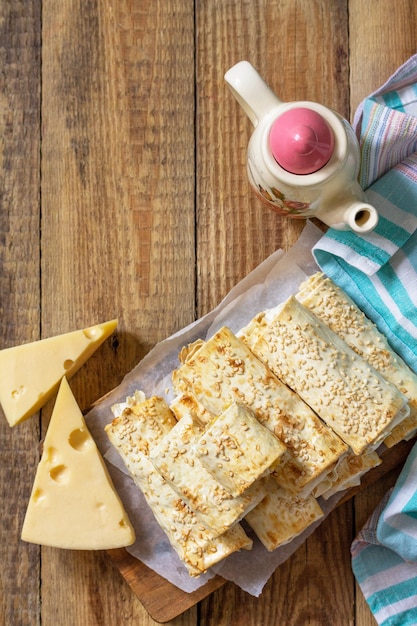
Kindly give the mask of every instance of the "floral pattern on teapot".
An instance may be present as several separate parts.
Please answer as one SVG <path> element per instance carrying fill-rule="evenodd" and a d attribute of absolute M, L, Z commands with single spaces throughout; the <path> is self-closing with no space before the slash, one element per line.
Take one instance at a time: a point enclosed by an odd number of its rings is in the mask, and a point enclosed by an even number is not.
<path fill-rule="evenodd" d="M 289 198 L 280 190 L 274 186 L 261 185 L 255 178 L 250 166 L 250 158 L 248 164 L 248 172 L 253 188 L 260 200 L 276 213 L 281 215 L 290 216 L 294 218 L 303 218 L 308 214 L 311 204 L 310 202 L 303 202 Z"/>

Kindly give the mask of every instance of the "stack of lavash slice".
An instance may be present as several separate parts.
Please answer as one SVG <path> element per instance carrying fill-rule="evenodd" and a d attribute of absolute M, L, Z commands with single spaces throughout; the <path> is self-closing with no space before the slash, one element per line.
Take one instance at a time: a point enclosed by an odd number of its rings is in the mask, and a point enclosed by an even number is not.
<path fill-rule="evenodd" d="M 301 285 L 299 293 L 277 307 L 256 316 L 240 334 L 245 343 L 287 384 L 299 394 L 326 423 L 330 425 L 349 446 L 349 453 L 340 460 L 332 472 L 317 485 L 313 492 L 317 496 L 322 495 L 326 498 L 341 490 L 359 484 L 364 473 L 381 462 L 376 451 L 380 444 L 393 445 L 402 439 L 414 435 L 417 426 L 416 415 L 417 377 L 390 347 L 386 339 L 364 315 L 347 295 L 323 274 L 316 274 Z"/>
<path fill-rule="evenodd" d="M 401 358 L 393 351 L 386 338 L 345 292 L 323 273 L 318 272 L 304 282 L 296 295 L 297 299 L 309 309 L 345 341 L 356 353 L 360 355 L 387 380 L 397 387 L 408 399 L 409 415 L 399 422 L 384 439 L 384 445 L 391 447 L 403 440 L 409 440 L 417 434 L 417 376 Z M 339 465 L 338 470 L 328 476 L 327 483 L 323 483 L 319 492 L 328 497 L 337 491 L 360 484 L 360 478 L 371 466 L 370 459 L 376 452 L 356 456 L 351 454 Z"/>
<path fill-rule="evenodd" d="M 394 385 L 407 397 L 410 410 L 409 416 L 394 428 L 391 433 L 383 442 L 390 448 L 403 439 L 408 440 L 417 435 L 417 376 L 401 358 L 390 346 L 387 339 L 365 315 L 346 293 L 324 274 L 319 272 L 308 279 L 302 284 L 296 297 L 301 302 L 343 339 L 356 353 L 360 355 L 375 369 Z"/>
<path fill-rule="evenodd" d="M 160 398 L 147 398 L 140 392 L 113 408 L 114 420 L 106 428 L 107 433 L 152 509 L 157 520 L 191 575 L 197 576 L 236 550 L 251 548 L 252 543 L 241 524 L 244 519 L 269 551 L 290 541 L 324 515 L 316 497 L 344 488 L 369 468 L 381 462 L 375 448 L 401 428 L 409 412 L 404 388 L 399 389 L 358 354 L 332 329 L 328 319 L 324 322 L 299 301 L 315 290 L 320 281 L 314 281 L 304 284 L 297 300 L 293 297 L 275 309 L 260 313 L 236 336 L 225 326 L 206 341 L 199 340 L 180 351 L 180 367 L 171 374 L 176 400 L 169 406 Z M 335 301 L 333 318 L 339 319 L 345 303 Z"/>
<path fill-rule="evenodd" d="M 210 484 L 202 483 L 199 501 L 195 502 L 196 508 L 191 507 L 189 498 L 184 499 L 179 491 L 173 488 L 171 474 L 166 478 L 156 468 L 151 459 L 151 455 L 171 432 L 177 427 L 177 420 L 164 399 L 157 397 L 146 398 L 142 392 L 138 391 L 124 403 L 111 407 L 115 416 L 112 422 L 106 426 L 107 435 L 120 454 L 131 476 L 144 495 L 156 519 L 191 576 L 197 576 L 236 550 L 252 548 L 252 543 L 238 522 L 246 510 L 258 502 L 264 495 L 260 486 L 240 499 L 232 502 L 227 493 L 221 493 Z M 167 462 L 172 461 L 172 472 L 175 472 L 176 459 L 184 457 L 183 446 L 187 446 L 186 439 L 180 446 L 172 446 L 172 453 L 167 455 Z M 195 476 L 192 460 L 189 459 L 188 468 L 181 475 L 182 484 L 193 483 Z M 207 506 L 210 497 L 215 498 L 213 505 Z M 161 449 L 160 453 L 162 458 L 164 454 Z M 219 507 L 224 514 L 220 514 Z"/>

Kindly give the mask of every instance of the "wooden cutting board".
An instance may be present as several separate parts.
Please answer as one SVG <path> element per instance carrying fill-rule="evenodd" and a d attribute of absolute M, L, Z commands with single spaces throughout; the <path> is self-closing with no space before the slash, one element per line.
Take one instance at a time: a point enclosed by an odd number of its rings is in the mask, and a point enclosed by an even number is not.
<path fill-rule="evenodd" d="M 156 622 L 165 623 L 174 619 L 227 582 L 227 581 L 219 576 L 216 576 L 199 589 L 191 593 L 184 592 L 170 583 L 132 556 L 124 549 L 108 550 L 109 557 L 150 615 Z M 382 462 L 379 466 L 371 470 L 363 477 L 361 485 L 348 490 L 339 502 L 338 506 L 350 499 L 360 491 L 378 480 L 395 468 L 400 470 L 416 440 L 414 439 L 408 442 L 401 442 L 393 448 L 384 450 L 380 455 Z"/>

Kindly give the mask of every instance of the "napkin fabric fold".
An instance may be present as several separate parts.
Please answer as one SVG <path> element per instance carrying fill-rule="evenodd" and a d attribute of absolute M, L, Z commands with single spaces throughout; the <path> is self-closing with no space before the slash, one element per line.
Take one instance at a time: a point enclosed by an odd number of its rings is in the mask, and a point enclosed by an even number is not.
<path fill-rule="evenodd" d="M 409 626 L 417 624 L 417 451 L 415 446 L 408 458 L 393 490 L 386 495 L 356 538 L 352 545 L 352 566 L 355 577 L 378 624 L 385 626 Z"/>
<path fill-rule="evenodd" d="M 328 230 L 313 249 L 314 256 L 321 269 L 346 291 L 387 337 L 392 346 L 416 372 L 417 370 L 417 53 L 407 62 L 376 92 L 362 102 L 355 115 L 354 126 L 361 148 L 361 162 L 360 181 L 368 200 L 378 211 L 380 218 L 375 231 L 360 235 L 351 231 Z"/>
<path fill-rule="evenodd" d="M 313 255 L 320 268 L 348 293 L 366 314 L 387 337 L 391 345 L 417 373 L 417 53 L 400 67 L 386 83 L 362 102 L 355 115 L 353 125 L 361 146 L 361 167 L 359 180 L 366 193 L 368 202 L 374 205 L 380 216 L 378 224 L 373 232 L 361 235 L 353 232 L 329 229 L 313 248 Z M 382 501 L 352 544 L 352 569 L 378 624 L 385 626 L 406 626 L 417 623 L 417 443 L 410 454 L 395 487 Z"/>

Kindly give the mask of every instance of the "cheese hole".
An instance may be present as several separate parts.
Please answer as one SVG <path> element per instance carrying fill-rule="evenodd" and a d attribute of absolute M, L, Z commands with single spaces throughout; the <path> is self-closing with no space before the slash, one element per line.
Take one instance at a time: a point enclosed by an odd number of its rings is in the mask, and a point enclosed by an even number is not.
<path fill-rule="evenodd" d="M 49 446 L 46 452 L 46 456 L 47 460 L 49 463 L 53 463 L 56 459 L 57 455 L 57 453 L 56 449 L 52 446 Z"/>
<path fill-rule="evenodd" d="M 69 477 L 69 471 L 66 465 L 58 465 L 56 466 L 50 470 L 50 476 L 52 480 L 59 483 L 63 483 L 67 481 Z"/>
<path fill-rule="evenodd" d="M 70 433 L 69 438 L 69 443 L 71 447 L 75 450 L 80 451 L 86 450 L 91 445 L 91 441 L 86 430 L 80 429 L 76 429 Z"/>
<path fill-rule="evenodd" d="M 45 499 L 46 496 L 43 490 L 38 488 L 39 489 L 36 489 L 33 495 L 33 501 L 36 503 L 41 501 Z"/>
<path fill-rule="evenodd" d="M 18 389 L 14 389 L 11 393 L 12 399 L 17 400 L 18 400 L 20 396 L 21 396 L 25 393 L 26 389 L 24 386 L 20 386 Z"/>
<path fill-rule="evenodd" d="M 99 502 L 96 504 L 96 508 L 100 510 L 100 511 L 104 511 L 105 507 L 104 503 L 100 502 Z"/>
<path fill-rule="evenodd" d="M 98 328 L 97 327 L 93 327 L 91 328 L 85 329 L 83 332 L 86 338 L 91 340 L 96 338 L 102 334 Z"/>
<path fill-rule="evenodd" d="M 65 360 L 63 365 L 65 370 L 69 370 L 73 365 L 74 363 L 74 361 L 70 359 L 66 359 L 68 360 Z"/>
<path fill-rule="evenodd" d="M 126 523 L 124 519 L 121 519 L 119 522 L 119 527 L 122 528 L 127 528 Z"/>

